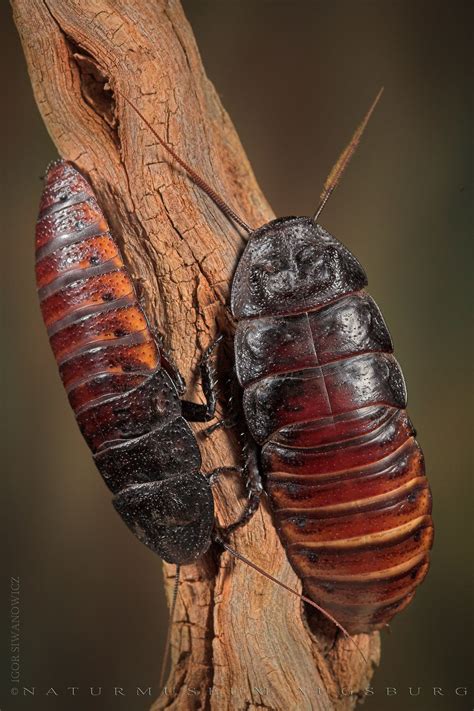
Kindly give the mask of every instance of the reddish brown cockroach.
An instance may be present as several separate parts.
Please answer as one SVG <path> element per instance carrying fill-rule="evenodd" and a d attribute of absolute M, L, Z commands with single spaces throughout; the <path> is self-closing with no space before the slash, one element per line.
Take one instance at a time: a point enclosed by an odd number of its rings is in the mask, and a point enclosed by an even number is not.
<path fill-rule="evenodd" d="M 391 339 L 378 307 L 364 289 L 368 279 L 355 257 L 316 221 L 354 151 L 380 94 L 327 180 L 315 217 L 291 217 L 277 219 L 252 232 L 234 275 L 230 307 L 238 323 L 235 338 L 235 358 L 238 380 L 243 389 L 243 408 L 250 433 L 260 447 L 260 466 L 279 534 L 307 595 L 325 607 L 351 634 L 379 629 L 408 604 L 427 572 L 433 536 L 430 489 L 425 475 L 423 456 L 406 413 L 406 388 L 400 368 L 393 356 Z"/>

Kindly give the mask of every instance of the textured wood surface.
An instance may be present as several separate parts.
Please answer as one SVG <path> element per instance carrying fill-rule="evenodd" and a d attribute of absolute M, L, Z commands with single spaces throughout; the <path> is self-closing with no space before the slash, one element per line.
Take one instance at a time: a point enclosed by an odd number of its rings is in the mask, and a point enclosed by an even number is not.
<path fill-rule="evenodd" d="M 90 179 L 139 288 L 150 320 L 159 330 L 188 383 L 188 397 L 203 400 L 194 376 L 199 356 L 219 330 L 232 335 L 232 326 L 226 306 L 231 278 L 245 239 L 160 148 L 155 138 L 113 87 L 129 98 L 182 157 L 194 166 L 250 226 L 259 226 L 273 215 L 260 191 L 234 129 L 202 67 L 196 44 L 178 1 L 121 0 L 13 0 L 14 17 L 20 33 L 38 106 L 61 156 L 73 162 Z M 172 670 L 165 693 L 152 708 L 193 709 L 351 709 L 368 684 L 379 657 L 379 636 L 358 635 L 357 641 L 369 660 L 367 666 L 354 647 L 324 623 L 315 638 L 302 618 L 299 600 L 229 556 L 213 550 L 194 566 L 184 567 L 173 633 Z M 299 583 L 287 561 L 264 501 L 252 522 L 233 537 L 232 543 L 239 551 L 285 583 L 299 590 Z M 199 437 L 205 471 L 238 462 L 238 447 L 233 431 L 218 431 L 210 438 Z M 229 477 L 214 490 L 220 520 L 233 520 L 243 500 L 237 479 Z M 172 586 L 174 569 L 165 565 L 168 591 Z M 225 354 L 220 359 L 220 371 L 229 370 Z M 161 663 L 156 659 L 157 681 Z"/>

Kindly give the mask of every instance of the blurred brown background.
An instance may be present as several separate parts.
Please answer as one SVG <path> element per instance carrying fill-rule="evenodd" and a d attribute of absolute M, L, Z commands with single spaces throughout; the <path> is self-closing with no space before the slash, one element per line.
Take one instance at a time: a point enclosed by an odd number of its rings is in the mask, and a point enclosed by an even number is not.
<path fill-rule="evenodd" d="M 455 687 L 469 685 L 472 609 L 471 563 L 472 549 L 470 454 L 472 450 L 468 367 L 472 353 L 468 324 L 471 268 L 469 262 L 468 206 L 472 201 L 472 161 L 469 157 L 469 3 L 425 0 L 186 0 L 185 5 L 208 71 L 236 125 L 263 188 L 277 214 L 311 214 L 328 171 L 382 83 L 386 89 L 360 150 L 324 214 L 323 225 L 346 243 L 367 268 L 371 290 L 390 326 L 409 389 L 409 410 L 425 452 L 434 497 L 436 533 L 431 572 L 411 605 L 383 636 L 382 663 L 373 680 L 375 692 L 364 708 L 380 711 L 387 709 L 445 710 L 471 708 L 471 702 L 454 694 Z M 2 2 L 2 76 L 3 238 L 2 247 L 3 321 L 4 469 L 2 623 L 2 709 L 146 710 L 150 700 L 133 696 L 136 686 L 157 686 L 158 664 L 167 626 L 159 561 L 129 534 L 110 505 L 110 496 L 94 468 L 63 391 L 44 330 L 36 298 L 33 265 L 33 234 L 44 166 L 56 155 L 34 103 L 21 50 L 6 2 Z M 9 697 L 9 576 L 21 576 L 22 682 L 39 688 L 35 699 Z M 48 688 L 104 686 L 103 697 L 42 696 Z M 115 684 L 129 689 L 129 697 L 112 697 Z M 419 697 L 409 697 L 409 687 L 423 687 Z M 386 696 L 385 686 L 397 687 L 397 696 Z M 444 696 L 433 696 L 433 686 L 442 687 Z"/>

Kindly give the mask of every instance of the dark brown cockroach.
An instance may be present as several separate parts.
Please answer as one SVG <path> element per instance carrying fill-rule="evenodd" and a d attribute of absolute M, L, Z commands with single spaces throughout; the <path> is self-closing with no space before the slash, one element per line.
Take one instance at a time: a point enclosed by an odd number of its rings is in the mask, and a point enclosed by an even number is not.
<path fill-rule="evenodd" d="M 213 417 L 215 402 L 207 357 L 202 364 L 203 388 L 208 404 L 202 405 L 180 400 L 184 383 L 150 329 L 119 251 L 88 182 L 70 163 L 61 160 L 51 165 L 46 174 L 36 231 L 36 276 L 41 309 L 61 377 L 81 430 L 93 454 L 95 462 L 106 484 L 114 494 L 113 505 L 137 537 L 165 560 L 178 565 L 190 563 L 202 555 L 209 547 L 214 526 L 214 509 L 210 483 L 200 472 L 201 460 L 199 447 L 187 421 L 207 421 Z"/>
<path fill-rule="evenodd" d="M 377 630 L 408 605 L 427 572 L 433 536 L 430 490 L 425 476 L 423 456 L 406 413 L 406 389 L 400 368 L 392 353 L 392 341 L 377 305 L 364 290 L 368 280 L 356 257 L 316 222 L 352 155 L 379 98 L 381 91 L 326 181 L 315 217 L 281 217 L 253 231 L 173 152 L 173 156 L 231 219 L 251 233 L 232 282 L 231 309 L 237 324 L 235 339 L 236 374 L 243 391 L 243 410 L 252 441 L 257 444 L 258 469 L 247 484 L 251 495 L 244 519 L 254 512 L 261 489 L 260 473 L 273 510 L 275 523 L 291 564 L 302 581 L 306 593 L 352 634 Z M 138 110 L 132 105 L 167 150 L 171 151 Z"/>

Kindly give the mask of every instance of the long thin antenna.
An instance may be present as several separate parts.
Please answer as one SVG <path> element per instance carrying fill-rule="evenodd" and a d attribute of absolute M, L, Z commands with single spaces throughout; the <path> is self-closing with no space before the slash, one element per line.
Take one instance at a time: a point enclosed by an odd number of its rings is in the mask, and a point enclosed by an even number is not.
<path fill-rule="evenodd" d="M 265 577 L 299 598 L 317 610 L 333 623 L 356 648 L 363 659 L 365 664 L 368 664 L 367 660 L 359 646 L 344 627 L 328 612 L 323 608 L 307 597 L 299 593 L 261 568 L 231 547 L 217 535 L 214 535 L 214 540 L 224 547 L 223 548 L 236 558 L 249 566 Z"/>
<path fill-rule="evenodd" d="M 172 627 L 176 605 L 179 585 L 180 571 L 180 566 L 176 565 L 176 571 L 175 580 L 168 624 L 167 636 L 165 646 L 165 650 L 161 668 L 160 679 L 160 689 L 162 689 L 171 645 L 171 637 Z"/>
<path fill-rule="evenodd" d="M 115 93 L 122 97 L 137 114 L 162 146 L 186 172 L 193 182 L 204 192 L 208 195 L 225 216 L 236 223 L 249 233 L 253 231 L 232 209 L 204 179 L 192 168 L 165 142 L 138 108 L 120 91 L 116 88 L 112 88 Z"/>
<path fill-rule="evenodd" d="M 316 222 L 320 215 L 333 191 L 337 186 L 350 160 L 358 146 L 365 129 L 372 114 L 383 92 L 384 88 L 382 87 L 376 97 L 363 120 L 356 130 L 349 143 L 342 153 L 329 174 L 324 185 L 323 190 L 320 196 L 320 203 L 313 217 L 313 221 Z"/>

